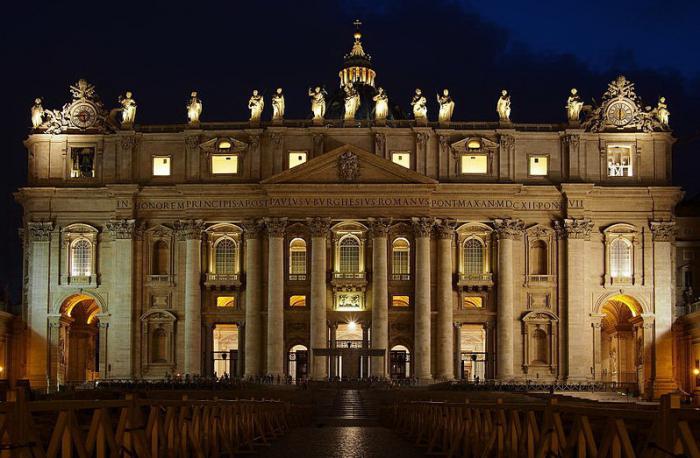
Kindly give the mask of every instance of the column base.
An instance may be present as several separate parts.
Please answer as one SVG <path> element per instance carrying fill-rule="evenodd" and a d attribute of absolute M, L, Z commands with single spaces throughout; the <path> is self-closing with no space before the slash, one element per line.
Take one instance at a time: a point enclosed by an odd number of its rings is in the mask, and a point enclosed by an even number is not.
<path fill-rule="evenodd" d="M 430 374 L 426 376 L 419 376 L 417 377 L 417 381 L 419 385 L 429 385 L 434 383 L 435 381 Z"/>

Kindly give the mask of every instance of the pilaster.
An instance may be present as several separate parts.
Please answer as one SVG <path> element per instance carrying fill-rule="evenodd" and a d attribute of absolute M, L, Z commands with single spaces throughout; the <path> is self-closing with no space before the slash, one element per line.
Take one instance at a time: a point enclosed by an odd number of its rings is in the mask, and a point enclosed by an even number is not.
<path fill-rule="evenodd" d="M 268 281 L 267 286 L 268 290 L 267 313 L 267 361 L 266 374 L 274 376 L 283 376 L 284 368 L 284 251 L 283 245 L 285 228 L 287 223 L 287 218 L 264 218 L 265 227 L 268 235 Z"/>
<path fill-rule="evenodd" d="M 331 222 L 330 218 L 323 218 L 315 217 L 307 220 L 311 235 L 311 292 L 310 325 L 310 366 L 312 380 L 326 380 L 328 376 L 328 365 L 325 357 L 318 357 L 314 355 L 315 349 L 327 349 L 328 337 L 326 298 L 326 270 L 327 266 L 326 251 L 327 238 Z"/>
<path fill-rule="evenodd" d="M 414 319 L 414 355 L 413 364 L 415 377 L 422 383 L 429 383 L 432 379 L 430 352 L 431 348 L 431 308 L 430 237 L 436 220 L 432 218 L 422 217 L 412 219 L 415 234 L 416 250 L 415 302 Z"/>
<path fill-rule="evenodd" d="M 245 295 L 245 321 L 244 376 L 249 377 L 254 377 L 262 374 L 262 330 L 261 303 L 262 299 L 261 292 L 262 281 L 261 268 L 262 261 L 261 256 L 261 238 L 262 226 L 259 221 L 250 221 L 243 222 L 245 245 L 245 272 L 246 276 Z"/>
<path fill-rule="evenodd" d="M 437 379 L 452 380 L 454 376 L 454 312 L 452 278 L 453 267 L 452 248 L 455 232 L 456 222 L 451 220 L 443 220 L 436 227 L 436 232 L 438 239 L 438 264 L 437 307 L 438 311 L 437 318 Z"/>
<path fill-rule="evenodd" d="M 389 323 L 388 316 L 388 271 L 387 252 L 388 248 L 387 237 L 391 223 L 391 219 L 382 218 L 378 219 L 371 218 L 369 222 L 372 239 L 372 332 L 371 344 L 373 349 L 384 349 L 384 357 L 372 357 L 371 371 L 372 377 L 379 377 L 383 378 L 387 376 L 388 358 L 388 327 Z"/>
<path fill-rule="evenodd" d="M 29 222 L 25 233 L 27 237 L 28 251 L 28 264 L 27 305 L 28 341 L 27 364 L 27 373 L 32 387 L 41 388 L 47 386 L 49 370 L 47 366 L 47 353 L 49 346 L 49 339 L 47 323 L 48 314 L 50 310 L 49 298 L 50 252 L 50 240 L 53 229 L 53 222 Z"/>

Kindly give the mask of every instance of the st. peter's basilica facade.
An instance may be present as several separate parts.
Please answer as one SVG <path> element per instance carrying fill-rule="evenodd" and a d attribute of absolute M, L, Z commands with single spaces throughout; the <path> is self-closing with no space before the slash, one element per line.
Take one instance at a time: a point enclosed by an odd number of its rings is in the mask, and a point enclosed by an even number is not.
<path fill-rule="evenodd" d="M 194 92 L 183 116 L 188 122 L 177 125 L 137 125 L 136 102 L 129 92 L 110 113 L 101 103 L 93 86 L 83 80 L 71 87 L 72 100 L 60 110 L 45 110 L 38 98 L 32 110 L 33 129 L 26 141 L 29 165 L 28 185 L 15 194 L 24 209 L 25 282 L 22 319 L 27 323 L 25 373 L 35 387 L 104 379 L 149 378 L 183 375 L 275 376 L 313 379 L 375 377 L 414 378 L 421 382 L 458 379 L 605 381 L 633 383 L 649 395 L 675 389 L 673 322 L 677 293 L 674 209 L 683 193 L 671 184 L 671 136 L 665 99 L 652 109 L 643 107 L 632 83 L 622 76 L 611 82 L 598 107 L 586 106 L 574 89 L 558 123 L 524 124 L 510 121 L 510 97 L 506 90 L 494 96 L 494 121 L 465 123 L 452 120 L 453 101 L 447 90 L 429 100 L 418 90 L 411 101 L 411 115 L 401 117 L 375 82 L 376 74 L 358 34 L 339 74 L 341 89 L 333 97 L 320 88 L 309 89 L 312 116 L 305 120 L 284 119 L 284 92 L 278 89 L 270 100 L 255 92 L 249 103 L 252 118 L 245 122 L 201 122 L 202 102 Z"/>

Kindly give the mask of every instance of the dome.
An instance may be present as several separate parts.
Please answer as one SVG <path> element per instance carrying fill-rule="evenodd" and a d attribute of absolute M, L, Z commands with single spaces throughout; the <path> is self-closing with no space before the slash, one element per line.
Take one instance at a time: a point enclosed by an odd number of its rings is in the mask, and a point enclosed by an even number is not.
<path fill-rule="evenodd" d="M 377 89 L 372 85 L 356 82 L 354 84 L 360 96 L 360 106 L 356 113 L 355 120 L 374 120 L 374 111 L 375 103 L 372 98 L 377 94 Z M 345 93 L 342 87 L 331 92 L 327 98 L 327 105 L 325 119 L 344 119 Z M 397 104 L 393 103 L 390 96 L 390 104 L 388 120 L 392 120 L 407 119 L 401 108 Z"/>
<path fill-rule="evenodd" d="M 345 86 L 348 82 L 359 83 L 363 83 L 366 85 L 375 86 L 376 72 L 372 69 L 371 56 L 365 52 L 361 41 L 362 35 L 359 29 L 361 22 L 357 20 L 353 22 L 357 29 L 353 35 L 354 41 L 351 51 L 345 55 L 343 66 L 339 73 L 340 86 Z"/>

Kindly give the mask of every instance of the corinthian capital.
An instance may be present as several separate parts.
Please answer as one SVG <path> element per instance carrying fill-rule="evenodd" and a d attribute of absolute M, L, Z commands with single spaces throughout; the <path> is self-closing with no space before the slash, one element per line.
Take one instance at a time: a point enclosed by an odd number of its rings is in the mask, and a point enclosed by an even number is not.
<path fill-rule="evenodd" d="M 412 217 L 412 222 L 415 234 L 418 237 L 430 237 L 433 227 L 437 221 L 433 218 L 425 217 Z"/>
<path fill-rule="evenodd" d="M 244 235 L 245 239 L 255 239 L 259 238 L 263 228 L 262 220 L 246 220 L 241 223 L 244 231 Z"/>
<path fill-rule="evenodd" d="M 519 219 L 495 219 L 494 224 L 495 230 L 499 239 L 505 239 L 520 240 L 524 229 L 524 222 Z"/>
<path fill-rule="evenodd" d="M 132 239 L 134 235 L 136 225 L 134 219 L 123 219 L 119 220 L 115 220 L 109 221 L 106 225 L 106 229 L 110 234 L 112 238 L 117 239 Z"/>
<path fill-rule="evenodd" d="M 51 232 L 53 231 L 53 222 L 28 222 L 27 227 L 28 241 L 49 241 Z"/>
<path fill-rule="evenodd" d="M 652 234 L 653 241 L 670 242 L 675 240 L 676 233 L 676 229 L 675 222 L 669 221 L 653 221 L 649 223 Z"/>
<path fill-rule="evenodd" d="M 330 218 L 315 217 L 313 218 L 307 218 L 307 224 L 309 228 L 312 237 L 326 237 L 330 228 L 331 222 Z"/>
<path fill-rule="evenodd" d="M 391 218 L 377 218 L 379 219 L 372 218 L 368 218 L 371 233 L 373 237 L 387 237 L 387 236 L 392 220 Z"/>
<path fill-rule="evenodd" d="M 202 235 L 204 228 L 204 222 L 201 220 L 179 220 L 175 222 L 175 229 L 177 234 L 178 240 L 182 241 L 187 240 L 201 240 Z"/>
<path fill-rule="evenodd" d="M 451 219 L 442 219 L 436 226 L 436 233 L 440 239 L 448 239 L 452 240 L 454 236 L 455 232 L 456 225 L 456 221 Z"/>
<path fill-rule="evenodd" d="M 264 217 L 264 223 L 269 237 L 283 237 L 287 223 L 287 218 L 276 218 Z"/>
<path fill-rule="evenodd" d="M 567 218 L 561 221 L 555 221 L 554 225 L 556 231 L 560 237 L 571 239 L 580 239 L 589 240 L 594 223 L 588 218 Z"/>

